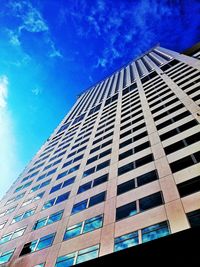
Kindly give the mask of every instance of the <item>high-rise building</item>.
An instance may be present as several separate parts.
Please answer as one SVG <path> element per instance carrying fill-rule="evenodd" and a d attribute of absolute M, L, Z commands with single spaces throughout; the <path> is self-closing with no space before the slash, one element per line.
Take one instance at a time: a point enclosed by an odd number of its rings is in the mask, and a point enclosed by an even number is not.
<path fill-rule="evenodd" d="M 0 266 L 25 267 L 43 266 L 48 267 L 65 267 L 85 262 L 89 265 L 95 257 L 96 265 L 103 255 L 119 255 L 117 251 L 141 248 L 148 244 L 153 246 L 155 239 L 163 240 L 200 224 L 200 101 L 200 45 L 191 49 L 182 54 L 157 46 L 87 90 L 79 96 L 74 106 L 48 139 L 2 199 L 0 205 Z"/>

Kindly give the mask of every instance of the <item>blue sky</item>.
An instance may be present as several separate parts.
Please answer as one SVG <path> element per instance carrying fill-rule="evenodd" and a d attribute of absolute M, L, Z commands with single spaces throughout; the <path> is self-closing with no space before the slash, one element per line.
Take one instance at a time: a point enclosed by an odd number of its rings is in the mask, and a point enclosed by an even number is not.
<path fill-rule="evenodd" d="M 17 177 L 74 103 L 78 94 L 118 68 L 152 47 L 158 43 L 164 47 L 178 51 L 182 51 L 200 40 L 200 1 L 196 0 L 157 0 L 114 0 L 34 0 L 1 0 L 0 19 L 0 161 L 0 197 Z"/>

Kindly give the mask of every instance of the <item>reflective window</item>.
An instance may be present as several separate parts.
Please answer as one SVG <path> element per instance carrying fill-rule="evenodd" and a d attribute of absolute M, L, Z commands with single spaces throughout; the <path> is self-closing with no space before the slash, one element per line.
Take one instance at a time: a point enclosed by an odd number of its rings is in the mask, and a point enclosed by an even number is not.
<path fill-rule="evenodd" d="M 90 232 L 99 228 L 102 227 L 103 221 L 103 215 L 99 215 L 94 217 L 72 226 L 71 226 L 67 228 L 65 233 L 64 236 L 63 240 L 71 239 L 72 238 L 84 233 Z"/>
<path fill-rule="evenodd" d="M 158 206 L 162 204 L 163 202 L 163 201 L 162 197 L 161 192 L 156 192 L 158 193 L 155 193 L 140 199 L 139 201 L 139 205 L 140 211 L 144 211 Z"/>
<path fill-rule="evenodd" d="M 9 260 L 10 262 L 10 260 L 14 253 L 14 249 L 4 252 L 3 251 L 0 255 L 0 264 L 7 263 Z"/>
<path fill-rule="evenodd" d="M 99 245 L 95 245 L 97 246 L 93 246 L 79 251 L 77 257 L 76 263 L 79 263 L 87 261 L 98 257 L 99 249 Z"/>
<path fill-rule="evenodd" d="M 47 209 L 66 200 L 67 200 L 70 194 L 70 192 L 67 192 L 63 194 L 52 199 L 51 199 L 44 203 L 42 210 Z"/>
<path fill-rule="evenodd" d="M 50 216 L 45 217 L 36 221 L 33 227 L 33 230 L 36 230 L 40 228 L 53 223 L 57 221 L 61 220 L 63 214 L 63 210 L 61 211 L 60 211 L 50 215 Z"/>
<path fill-rule="evenodd" d="M 133 202 L 132 202 L 117 208 L 116 211 L 116 221 L 123 219 L 127 217 L 132 216 L 137 213 L 136 205 L 136 201 L 135 201 Z"/>
<path fill-rule="evenodd" d="M 142 234 L 142 243 L 147 242 L 158 238 L 169 235 L 170 233 L 169 227 L 167 222 L 166 221 L 144 228 L 141 230 Z"/>
<path fill-rule="evenodd" d="M 197 210 L 187 213 L 187 217 L 189 221 L 191 227 L 196 227 L 200 226 L 200 210 Z"/>
<path fill-rule="evenodd" d="M 117 251 L 125 249 L 139 244 L 138 233 L 136 230 L 135 232 L 134 232 L 120 236 L 120 237 L 115 238 L 114 245 L 114 251 Z"/>
<path fill-rule="evenodd" d="M 87 208 L 95 205 L 100 203 L 104 201 L 106 196 L 106 192 L 105 191 L 100 193 L 99 194 L 94 196 L 89 199 L 84 200 L 78 203 L 74 204 L 74 206 L 73 206 L 71 214 L 74 214 L 86 209 Z"/>
<path fill-rule="evenodd" d="M 79 212 L 85 209 L 86 209 L 87 205 L 87 200 L 83 200 L 85 201 L 82 201 L 74 205 L 71 213 L 74 214 Z"/>
<path fill-rule="evenodd" d="M 5 234 L 1 237 L 0 241 L 0 244 L 2 244 L 18 237 L 22 236 L 24 233 L 26 229 L 26 227 L 18 229 L 13 232 L 7 233 L 9 234 Z"/>
<path fill-rule="evenodd" d="M 55 236 L 55 233 L 53 233 L 36 240 L 35 240 L 25 244 L 19 256 L 22 256 L 33 252 L 36 251 L 47 248 L 48 247 L 52 246 Z"/>

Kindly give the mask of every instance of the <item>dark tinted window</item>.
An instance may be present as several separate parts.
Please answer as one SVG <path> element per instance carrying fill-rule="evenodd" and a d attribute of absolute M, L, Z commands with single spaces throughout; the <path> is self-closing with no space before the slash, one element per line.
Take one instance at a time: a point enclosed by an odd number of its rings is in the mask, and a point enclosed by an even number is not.
<path fill-rule="evenodd" d="M 136 204 L 135 200 L 134 202 L 132 202 L 128 204 L 122 206 L 116 209 L 116 221 L 121 220 L 119 219 L 123 219 L 127 217 L 132 216 L 137 213 Z"/>
<path fill-rule="evenodd" d="M 177 185 L 178 190 L 181 197 L 188 196 L 186 195 L 192 194 L 196 192 L 200 191 L 200 176 L 198 176 L 196 177 L 191 179 L 187 181 L 181 183 Z"/>
<path fill-rule="evenodd" d="M 143 198 L 139 200 L 139 203 L 140 211 L 144 211 L 158 206 L 162 204 L 163 202 L 162 197 L 160 192 L 158 192 Z"/>

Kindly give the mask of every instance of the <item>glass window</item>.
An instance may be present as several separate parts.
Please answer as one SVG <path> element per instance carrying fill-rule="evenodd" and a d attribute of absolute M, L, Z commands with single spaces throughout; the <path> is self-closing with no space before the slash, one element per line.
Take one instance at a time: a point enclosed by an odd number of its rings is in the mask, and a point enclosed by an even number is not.
<path fill-rule="evenodd" d="M 22 229 L 17 230 L 13 233 L 12 238 L 13 239 L 14 239 L 23 235 L 25 231 L 26 228 L 24 228 Z"/>
<path fill-rule="evenodd" d="M 104 174 L 106 175 L 103 175 L 99 177 L 94 180 L 93 187 L 98 186 L 98 185 L 103 183 L 107 181 L 108 179 L 108 174 Z"/>
<path fill-rule="evenodd" d="M 37 251 L 51 246 L 53 242 L 55 235 L 56 234 L 50 234 L 41 238 L 40 239 L 37 245 L 36 250 Z"/>
<path fill-rule="evenodd" d="M 119 195 L 124 193 L 135 188 L 135 179 L 131 179 L 133 180 L 130 180 L 121 184 L 117 186 L 117 195 Z"/>
<path fill-rule="evenodd" d="M 62 185 L 62 183 L 59 184 L 58 183 L 55 187 L 54 185 L 50 191 L 50 194 L 60 189 Z"/>
<path fill-rule="evenodd" d="M 149 172 L 137 177 L 137 182 L 138 186 L 141 186 L 153 181 L 158 179 L 158 175 L 156 170 L 152 170 L 154 171 Z"/>
<path fill-rule="evenodd" d="M 47 224 L 49 224 L 53 223 L 62 219 L 63 214 L 63 210 L 60 211 L 49 216 L 48 221 L 47 219 Z"/>
<path fill-rule="evenodd" d="M 55 202 L 55 199 L 57 198 L 54 198 L 50 200 L 45 203 L 44 204 L 42 210 L 47 209 L 53 206 Z"/>
<path fill-rule="evenodd" d="M 82 227 L 82 223 L 79 223 L 77 224 L 67 228 L 67 231 L 65 232 L 63 240 L 67 240 L 77 236 L 81 234 Z"/>
<path fill-rule="evenodd" d="M 161 192 L 156 192 L 158 193 L 155 193 L 140 199 L 139 202 L 140 211 L 144 211 L 158 206 L 162 204 L 163 204 L 163 200 L 162 197 Z"/>
<path fill-rule="evenodd" d="M 168 225 L 168 224 L 166 221 L 144 228 L 141 230 L 142 234 L 142 243 L 147 242 L 158 238 L 169 235 L 170 233 Z"/>
<path fill-rule="evenodd" d="M 194 193 L 199 191 L 200 189 L 200 176 L 196 176 L 198 177 L 195 177 L 191 179 L 181 183 L 177 185 L 178 190 L 181 197 L 185 197 L 186 196 Z"/>
<path fill-rule="evenodd" d="M 200 209 L 198 210 L 197 210 L 187 213 L 187 216 L 191 227 L 194 228 L 192 227 L 196 227 L 200 226 Z"/>
<path fill-rule="evenodd" d="M 87 205 L 87 200 L 83 200 L 85 201 L 82 201 L 76 204 L 73 205 L 75 206 L 73 206 L 71 214 L 74 214 L 79 212 L 85 209 L 86 209 Z"/>
<path fill-rule="evenodd" d="M 83 233 L 86 233 L 92 231 L 101 227 L 102 227 L 103 221 L 103 216 L 101 215 L 94 217 L 85 221 L 84 227 L 83 229 Z"/>
<path fill-rule="evenodd" d="M 131 163 L 129 163 L 119 168 L 118 169 L 118 174 L 119 176 L 128 172 L 134 169 L 134 165 L 132 161 Z"/>
<path fill-rule="evenodd" d="M 55 267 L 68 267 L 74 265 L 74 263 L 76 254 L 75 252 L 73 253 L 59 257 L 58 257 L 56 262 Z"/>
<path fill-rule="evenodd" d="M 74 183 L 75 179 L 75 177 L 73 177 L 65 181 L 64 182 L 62 187 L 65 187 L 73 183 Z"/>
<path fill-rule="evenodd" d="M 45 265 L 45 263 L 41 263 L 39 264 L 32 266 L 34 267 L 44 267 Z"/>
<path fill-rule="evenodd" d="M 7 263 L 9 260 L 10 262 L 10 260 L 14 253 L 14 249 L 7 251 L 2 253 L 0 256 L 0 264 Z"/>
<path fill-rule="evenodd" d="M 85 171 L 84 170 L 83 177 L 83 178 L 90 175 L 91 174 L 95 172 L 95 167 L 89 169 Z"/>
<path fill-rule="evenodd" d="M 77 258 L 76 263 L 79 263 L 87 261 L 98 257 L 99 251 L 99 245 L 95 245 L 95 246 L 90 247 L 79 251 L 78 254 Z"/>
<path fill-rule="evenodd" d="M 34 230 L 36 230 L 46 225 L 47 219 L 47 217 L 43 218 L 39 220 L 34 224 L 33 229 Z"/>
<path fill-rule="evenodd" d="M 68 193 L 65 193 L 57 197 L 55 204 L 55 205 L 60 203 L 68 199 L 70 192 L 66 192 Z"/>
<path fill-rule="evenodd" d="M 89 207 L 93 206 L 102 202 L 105 200 L 105 196 L 106 196 L 105 192 L 103 192 L 99 194 L 90 198 L 89 203 Z"/>
<path fill-rule="evenodd" d="M 134 232 L 120 236 L 120 237 L 115 238 L 114 245 L 114 251 L 117 251 L 125 249 L 139 244 L 138 233 L 136 230 L 135 232 Z"/>
<path fill-rule="evenodd" d="M 109 166 L 110 164 L 110 160 L 108 160 L 106 161 L 101 163 L 97 165 L 96 170 L 97 171 L 98 171 L 104 168 Z"/>
<path fill-rule="evenodd" d="M 78 194 L 79 194 L 86 191 L 87 190 L 89 190 L 92 186 L 92 181 L 89 182 L 80 186 L 78 190 Z"/>
<path fill-rule="evenodd" d="M 135 215 L 137 212 L 136 205 L 136 201 L 132 202 L 117 208 L 116 211 L 116 221 L 123 219 L 127 217 L 129 217 Z"/>
<path fill-rule="evenodd" d="M 7 221 L 5 222 L 0 224 L 0 230 L 3 229 Z"/>

